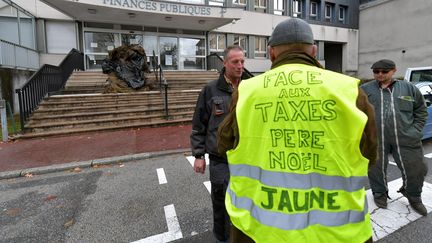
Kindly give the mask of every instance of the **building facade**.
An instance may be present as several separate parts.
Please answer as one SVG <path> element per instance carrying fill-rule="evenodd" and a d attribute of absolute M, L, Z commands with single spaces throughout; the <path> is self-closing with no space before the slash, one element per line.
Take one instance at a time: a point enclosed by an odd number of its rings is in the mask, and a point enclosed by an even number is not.
<path fill-rule="evenodd" d="M 318 48 L 318 60 L 328 69 L 355 75 L 358 71 L 359 7 L 359 0 L 182 0 L 174 1 L 124 0 L 81 0 L 77 1 L 65 0 L 0 0 L 0 40 L 31 52 L 33 60 L 35 52 L 38 60 L 23 66 L 15 65 L 15 70 L 35 70 L 43 64 L 57 65 L 73 47 L 85 53 L 85 69 L 100 69 L 102 61 L 107 57 L 109 51 L 124 44 L 138 44 L 143 46 L 149 58 L 153 55 L 164 70 L 206 70 L 206 57 L 212 53 L 222 54 L 227 45 L 238 44 L 245 49 L 247 59 L 245 65 L 249 71 L 257 73 L 264 72 L 270 68 L 270 61 L 267 56 L 267 41 L 273 29 L 279 22 L 292 17 L 301 18 L 310 22 Z M 2 62 L 0 69 L 11 68 Z M 5 53 L 2 48 L 0 54 L 4 58 Z M 15 80 L 14 89 L 19 86 Z"/>
<path fill-rule="evenodd" d="M 358 77 L 366 79 L 373 77 L 370 67 L 375 61 L 385 58 L 395 61 L 397 69 L 395 77 L 399 78 L 403 78 L 405 72 L 408 67 L 432 66 L 432 33 L 430 25 L 432 22 L 432 1 L 428 0 L 412 0 L 408 1 L 404 0 L 363 0 L 360 6 L 359 29 L 359 58 Z"/>

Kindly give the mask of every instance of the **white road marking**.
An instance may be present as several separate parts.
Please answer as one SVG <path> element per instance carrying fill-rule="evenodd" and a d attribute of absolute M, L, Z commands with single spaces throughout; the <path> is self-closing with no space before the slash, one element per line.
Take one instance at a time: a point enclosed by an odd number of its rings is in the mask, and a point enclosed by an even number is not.
<path fill-rule="evenodd" d="M 402 186 L 402 179 L 400 178 L 388 183 L 389 193 L 389 200 L 387 209 L 382 209 L 377 207 L 374 202 L 372 192 L 371 190 L 367 190 L 367 197 L 370 213 L 371 211 L 371 217 L 373 229 L 373 240 L 376 241 L 392 233 L 402 227 L 416 220 L 422 216 L 414 211 L 409 205 L 408 200 L 396 191 Z M 422 196 L 422 200 L 429 214 L 432 210 L 432 184 L 424 182 Z"/>
<path fill-rule="evenodd" d="M 158 178 L 159 182 L 159 184 L 166 184 L 167 182 L 166 176 L 164 172 L 164 169 L 162 168 L 158 168 L 157 171 Z"/>
<path fill-rule="evenodd" d="M 425 154 L 424 157 L 428 158 L 432 158 L 432 153 L 428 153 L 430 154 Z"/>
<path fill-rule="evenodd" d="M 396 166 L 398 165 L 393 161 L 389 161 L 389 164 Z"/>
<path fill-rule="evenodd" d="M 131 242 L 134 243 L 163 243 L 172 241 L 183 238 L 183 237 L 179 223 L 176 214 L 175 209 L 173 204 L 164 207 L 165 215 L 167 224 L 168 232 L 162 233 L 163 234 L 154 235 L 137 241 Z"/>

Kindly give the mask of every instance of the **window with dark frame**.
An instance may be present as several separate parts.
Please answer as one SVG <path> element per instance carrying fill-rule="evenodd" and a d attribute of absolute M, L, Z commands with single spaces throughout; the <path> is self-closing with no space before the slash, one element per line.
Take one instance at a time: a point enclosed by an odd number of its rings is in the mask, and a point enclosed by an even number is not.
<path fill-rule="evenodd" d="M 292 16 L 295 17 L 301 17 L 302 13 L 302 0 L 293 0 L 292 3 Z"/>
<path fill-rule="evenodd" d="M 329 20 L 330 19 L 332 18 L 332 12 L 333 6 L 330 4 L 325 4 L 325 18 Z"/>

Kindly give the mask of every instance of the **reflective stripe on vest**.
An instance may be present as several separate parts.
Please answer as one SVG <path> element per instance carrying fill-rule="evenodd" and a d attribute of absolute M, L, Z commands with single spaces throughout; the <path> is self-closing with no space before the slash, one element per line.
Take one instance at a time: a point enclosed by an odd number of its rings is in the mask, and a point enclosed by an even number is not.
<path fill-rule="evenodd" d="M 266 185 L 276 187 L 285 187 L 289 184 L 290 188 L 303 189 L 309 189 L 314 187 L 318 187 L 325 190 L 343 190 L 349 192 L 357 191 L 363 189 L 365 184 L 367 183 L 367 176 L 354 176 L 350 177 L 334 176 L 329 176 L 316 173 L 302 174 L 297 174 L 293 173 L 268 171 L 264 170 L 259 167 L 242 164 L 230 164 L 229 168 L 231 176 L 242 176 L 257 180 Z"/>
<path fill-rule="evenodd" d="M 244 197 L 237 197 L 228 185 L 227 192 L 231 199 L 231 204 L 238 208 L 244 209 L 250 212 L 253 217 L 258 220 L 261 224 L 285 230 L 298 230 L 303 229 L 311 225 L 319 224 L 327 227 L 339 226 L 351 223 L 357 223 L 365 220 L 365 216 L 368 212 L 368 207 L 367 200 L 365 199 L 363 211 L 350 210 L 338 212 L 329 212 L 318 210 L 312 210 L 306 213 L 287 214 L 278 212 L 274 212 L 257 207 L 256 207 L 251 199 Z"/>

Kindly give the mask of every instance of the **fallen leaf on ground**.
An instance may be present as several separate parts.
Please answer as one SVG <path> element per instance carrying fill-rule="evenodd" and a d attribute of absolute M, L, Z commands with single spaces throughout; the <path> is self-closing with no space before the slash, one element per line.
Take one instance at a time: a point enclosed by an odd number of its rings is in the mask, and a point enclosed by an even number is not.
<path fill-rule="evenodd" d="M 66 228 L 67 228 L 71 227 L 74 223 L 74 219 L 72 219 L 68 221 L 64 224 L 65 229 Z"/>
<path fill-rule="evenodd" d="M 54 195 L 50 195 L 46 197 L 45 200 L 46 201 L 48 201 L 53 200 L 57 198 L 58 197 Z"/>
<path fill-rule="evenodd" d="M 79 167 L 77 167 L 73 169 L 73 172 L 80 172 L 83 170 Z"/>
<path fill-rule="evenodd" d="M 6 215 L 11 216 L 9 217 L 14 217 L 18 215 L 21 210 L 18 208 L 11 208 L 13 209 L 9 209 L 6 211 Z"/>

